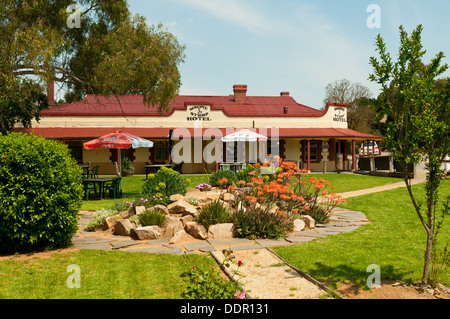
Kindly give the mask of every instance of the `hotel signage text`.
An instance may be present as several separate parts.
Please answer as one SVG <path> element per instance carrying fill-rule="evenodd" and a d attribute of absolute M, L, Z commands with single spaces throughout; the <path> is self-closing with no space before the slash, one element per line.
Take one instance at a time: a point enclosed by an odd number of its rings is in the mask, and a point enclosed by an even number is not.
<path fill-rule="evenodd" d="M 346 122 L 346 113 L 344 108 L 342 107 L 337 107 L 336 109 L 335 107 L 335 111 L 333 119 L 334 122 Z"/>
<path fill-rule="evenodd" d="M 187 108 L 188 113 L 187 120 L 188 121 L 211 121 L 210 116 L 210 106 L 202 105 L 188 105 Z"/>

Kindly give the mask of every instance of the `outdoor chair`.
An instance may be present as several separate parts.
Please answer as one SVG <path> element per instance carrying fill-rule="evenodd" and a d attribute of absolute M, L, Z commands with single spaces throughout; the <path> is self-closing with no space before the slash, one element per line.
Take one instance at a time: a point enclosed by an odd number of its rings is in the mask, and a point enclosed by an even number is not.
<path fill-rule="evenodd" d="M 86 201 L 88 201 L 91 192 L 94 191 L 96 198 L 97 196 L 97 191 L 95 185 L 96 184 L 90 183 L 84 183 L 84 188 Z"/>
<path fill-rule="evenodd" d="M 94 167 L 93 168 L 89 173 L 89 177 L 92 178 L 96 178 L 98 177 L 98 173 L 99 165 L 98 165 Z"/>
<path fill-rule="evenodd" d="M 121 185 L 121 177 L 117 177 L 111 182 L 105 184 L 104 191 L 105 196 L 108 191 L 109 193 L 109 197 L 113 197 L 115 199 L 118 197 L 120 197 L 122 192 L 121 191 L 120 187 Z"/>

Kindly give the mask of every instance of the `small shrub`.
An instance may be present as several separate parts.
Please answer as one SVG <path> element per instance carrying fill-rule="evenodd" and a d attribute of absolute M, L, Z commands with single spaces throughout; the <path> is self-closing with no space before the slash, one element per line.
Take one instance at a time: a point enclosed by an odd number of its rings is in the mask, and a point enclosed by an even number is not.
<path fill-rule="evenodd" d="M 143 185 L 143 196 L 149 199 L 152 198 L 168 198 L 172 195 L 176 194 L 180 194 L 182 195 L 186 194 L 188 186 L 190 182 L 182 177 L 179 173 L 169 168 L 163 167 L 155 174 L 150 174 L 146 180 Z"/>
<path fill-rule="evenodd" d="M 225 188 L 231 185 L 237 181 L 237 179 L 236 175 L 233 171 L 229 170 L 219 170 L 210 175 L 209 184 L 213 187 L 221 187 Z M 221 185 L 218 182 L 224 178 L 226 178 L 227 182 Z"/>
<path fill-rule="evenodd" d="M 284 238 L 287 232 L 292 231 L 293 227 L 293 222 L 283 214 L 270 213 L 268 210 L 258 206 L 253 205 L 246 207 L 245 211 L 242 209 L 232 215 L 232 221 L 235 226 L 235 232 L 238 237 L 252 239 L 275 239 Z"/>
<path fill-rule="evenodd" d="M 316 223 L 321 224 L 325 224 L 328 222 L 331 215 L 331 211 L 325 207 L 318 204 L 313 204 L 311 205 L 306 205 L 304 206 L 302 214 L 311 216 L 315 221 Z"/>
<path fill-rule="evenodd" d="M 114 202 L 113 207 L 112 205 L 109 209 L 114 211 L 118 213 L 129 209 L 129 203 L 125 202 Z"/>
<path fill-rule="evenodd" d="M 116 210 L 110 208 L 108 209 L 103 208 L 103 209 L 97 211 L 93 213 L 91 219 L 87 225 L 85 229 L 87 231 L 95 231 L 97 227 L 98 227 L 104 224 L 105 220 L 105 219 L 118 213 Z"/>
<path fill-rule="evenodd" d="M 67 146 L 62 143 L 31 134 L 12 133 L 7 135 L 0 135 L 0 252 L 8 253 L 41 250 L 48 248 L 61 248 L 69 246 L 73 235 L 78 230 L 78 211 L 82 203 L 83 191 L 81 176 L 81 170 L 69 153 Z"/>
<path fill-rule="evenodd" d="M 242 284 L 235 280 L 234 281 L 234 276 L 239 274 L 239 268 L 243 263 L 240 261 L 236 262 L 231 250 L 224 250 L 223 253 L 225 257 L 220 267 L 230 267 L 230 263 L 236 263 L 238 266 L 237 270 L 232 270 L 232 276 L 230 281 L 223 277 L 220 270 L 221 269 L 212 267 L 211 271 L 205 271 L 197 267 L 188 265 L 187 258 L 185 261 L 188 270 L 181 275 L 181 277 L 187 277 L 188 281 L 181 295 L 181 298 L 186 299 L 246 299 L 247 295 L 243 289 Z"/>
<path fill-rule="evenodd" d="M 196 206 L 200 203 L 200 199 L 196 197 L 192 196 L 192 197 L 185 198 L 184 200 L 188 203 L 194 206 Z"/>
<path fill-rule="evenodd" d="M 222 223 L 227 223 L 231 221 L 231 214 L 229 210 L 225 207 L 222 204 L 219 200 L 215 200 L 202 207 L 197 217 L 197 222 L 202 225 L 208 230 L 211 225 Z"/>
<path fill-rule="evenodd" d="M 166 216 L 165 212 L 161 209 L 155 208 L 157 209 L 148 209 L 143 213 L 138 216 L 140 224 L 145 227 L 146 226 L 151 226 L 155 225 L 161 227 L 163 226 L 166 218 Z"/>

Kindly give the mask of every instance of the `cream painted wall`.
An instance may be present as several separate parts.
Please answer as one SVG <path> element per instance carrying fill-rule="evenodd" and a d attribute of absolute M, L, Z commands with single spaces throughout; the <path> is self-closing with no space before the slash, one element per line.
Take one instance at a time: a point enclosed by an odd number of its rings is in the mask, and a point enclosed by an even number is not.
<path fill-rule="evenodd" d="M 226 116 L 222 111 L 212 110 L 207 105 L 210 121 L 201 121 L 202 128 L 249 128 L 253 127 L 253 120 L 256 128 L 268 128 L 272 127 L 285 128 L 347 128 L 347 107 L 330 106 L 327 113 L 320 117 L 232 117 Z M 97 117 L 84 116 L 76 117 L 42 116 L 40 122 L 32 121 L 32 128 L 44 128 L 48 127 L 69 128 L 98 127 L 113 127 L 154 128 L 163 127 L 186 128 L 192 128 L 198 121 L 188 121 L 189 111 L 185 110 L 178 110 L 168 117 L 128 117 L 126 118 L 121 116 Z"/>

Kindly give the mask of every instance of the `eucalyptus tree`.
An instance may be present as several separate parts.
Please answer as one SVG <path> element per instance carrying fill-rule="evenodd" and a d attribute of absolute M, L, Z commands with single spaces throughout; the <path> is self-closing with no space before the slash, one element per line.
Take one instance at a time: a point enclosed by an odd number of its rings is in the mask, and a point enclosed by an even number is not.
<path fill-rule="evenodd" d="M 158 105 L 163 110 L 170 108 L 170 101 L 177 95 L 181 82 L 178 67 L 184 60 L 184 46 L 178 43 L 177 39 L 161 25 L 148 25 L 144 17 L 130 14 L 127 0 L 80 0 L 76 3 L 72 0 L 3 0 L 0 10 L 0 133 L 11 130 L 11 123 L 20 122 L 26 126 L 30 123 L 29 118 L 39 117 L 39 111 L 46 107 L 38 97 L 45 93 L 45 83 L 55 82 L 66 89 L 65 97 L 68 102 L 82 99 L 85 94 L 119 95 L 127 93 L 142 94 L 144 103 L 149 106 Z M 11 118 L 11 112 L 6 111 L 13 107 L 17 110 L 15 117 Z"/>

